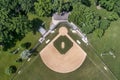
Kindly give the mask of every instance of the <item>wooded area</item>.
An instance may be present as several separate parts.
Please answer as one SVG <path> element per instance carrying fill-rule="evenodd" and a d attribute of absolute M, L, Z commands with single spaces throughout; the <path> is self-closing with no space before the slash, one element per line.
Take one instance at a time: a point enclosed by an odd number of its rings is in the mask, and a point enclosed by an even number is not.
<path fill-rule="evenodd" d="M 91 2 L 88 0 L 12 0 L 14 1 L 8 0 L 0 0 L 0 41 L 3 45 L 4 46 L 4 50 L 8 50 L 7 49 L 12 47 L 15 45 L 16 41 L 21 40 L 27 33 L 28 32 L 34 30 L 35 27 L 33 21 L 28 20 L 27 14 L 30 13 L 32 13 L 38 16 L 43 17 L 51 17 L 53 13 L 57 12 L 59 13 L 65 11 L 69 12 L 70 10 L 71 12 L 71 14 L 69 18 L 69 21 L 71 21 L 78 25 L 84 33 L 88 34 L 93 32 L 95 29 L 100 30 L 99 32 L 103 32 L 100 34 L 104 34 L 104 32 L 109 26 L 110 22 L 116 20 L 117 20 L 119 14 L 120 17 L 120 4 L 119 6 L 120 0 L 96 0 L 94 1 L 96 5 L 99 5 L 109 11 L 113 12 L 110 17 L 106 18 L 107 19 L 103 18 L 94 11 L 88 8 L 91 6 Z M 41 19 L 40 21 L 42 21 Z M 99 31 L 95 31 L 97 32 Z"/>

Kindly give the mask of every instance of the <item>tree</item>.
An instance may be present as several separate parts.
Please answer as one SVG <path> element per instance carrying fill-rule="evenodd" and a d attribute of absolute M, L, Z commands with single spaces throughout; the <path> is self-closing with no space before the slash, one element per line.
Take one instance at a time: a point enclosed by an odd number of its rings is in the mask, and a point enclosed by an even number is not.
<path fill-rule="evenodd" d="M 61 12 L 61 8 L 60 5 L 61 5 L 59 0 L 55 0 L 51 3 L 53 4 L 52 9 L 53 12 Z M 59 9 L 59 7 L 60 7 L 60 8 Z"/>
<path fill-rule="evenodd" d="M 31 42 L 28 42 L 21 44 L 21 47 L 28 49 L 31 45 Z"/>
<path fill-rule="evenodd" d="M 15 61 L 18 62 L 22 62 L 23 61 L 22 58 L 19 58 Z"/>
<path fill-rule="evenodd" d="M 0 42 L 2 42 L 4 45 L 3 46 L 7 45 L 6 46 L 9 46 L 9 44 L 13 44 L 13 42 L 10 41 L 14 38 L 9 34 L 9 30 L 8 29 L 11 29 L 11 27 L 9 27 L 10 23 L 8 23 L 9 22 L 9 18 L 8 15 L 7 15 L 9 11 L 6 10 L 5 8 L 0 9 L 0 14 L 1 16 L 0 16 L 1 19 L 0 19 Z M 6 43 L 9 43 L 9 44 Z M 10 42 L 11 42 L 11 43 Z M 4 49 L 4 48 L 3 48 Z"/>
<path fill-rule="evenodd" d="M 106 19 L 101 19 L 100 25 L 100 29 L 105 30 L 110 26 L 110 21 Z"/>
<path fill-rule="evenodd" d="M 62 6 L 62 11 L 68 11 L 66 12 L 72 11 L 72 3 L 70 2 L 65 2 L 67 3 L 63 3 Z"/>
<path fill-rule="evenodd" d="M 54 13 L 56 12 L 60 13 L 64 11 L 68 11 L 67 12 L 72 10 L 72 5 L 71 1 L 61 0 L 37 0 L 39 1 L 34 3 L 35 9 L 36 14 L 41 17 L 44 16 L 50 16 Z"/>
<path fill-rule="evenodd" d="M 92 11 L 88 8 L 80 3 L 76 3 L 76 5 L 74 5 L 73 10 L 71 13 L 70 18 L 69 16 L 69 21 L 71 21 L 78 25 L 81 29 L 82 31 L 83 32 L 87 34 L 93 32 L 95 28 L 99 27 L 100 20 L 99 22 L 100 18 L 100 16 L 96 14 L 96 13 Z"/>
<path fill-rule="evenodd" d="M 81 0 L 81 3 L 89 7 L 91 6 L 91 2 L 88 0 Z"/>
<path fill-rule="evenodd" d="M 9 66 L 6 70 L 6 74 L 10 74 L 9 75 L 14 73 L 18 70 L 17 69 L 15 65 L 13 65 Z"/>
<path fill-rule="evenodd" d="M 21 37 L 25 35 L 26 32 L 27 34 L 28 30 L 29 32 L 32 27 L 31 24 L 29 20 L 27 20 L 27 17 L 19 15 L 18 17 L 12 17 L 12 20 L 9 22 L 13 23 L 9 26 L 11 27 L 14 26 L 11 31 L 15 31 L 16 35 L 22 36 Z M 19 38 L 19 37 L 18 36 L 18 38 Z"/>
<path fill-rule="evenodd" d="M 37 18 L 36 18 L 31 21 L 31 22 L 33 26 L 32 25 L 32 30 L 35 35 L 36 33 L 40 27 L 41 25 L 42 27 L 43 21 Z"/>
<path fill-rule="evenodd" d="M 27 15 L 26 11 L 27 13 L 31 8 L 33 3 L 29 2 L 32 0 L 27 0 L 25 3 L 25 0 L 24 1 L 19 0 L 15 1 L 17 0 L 10 1 L 12 0 L 0 0 L 0 43 L 1 41 L 4 45 L 3 46 L 4 48 L 2 49 L 7 50 L 9 48 L 14 46 L 17 40 L 21 40 L 25 35 L 27 32 L 32 30 L 31 22 L 28 20 L 26 16 L 27 16 L 26 13 Z M 27 4 L 30 3 L 32 4 Z M 27 8 L 29 7 L 29 9 Z"/>
<path fill-rule="evenodd" d="M 108 20 L 113 21 L 117 20 L 119 17 L 117 13 L 113 12 L 111 12 L 107 18 Z"/>
<path fill-rule="evenodd" d="M 69 17 L 69 21 L 72 21 L 76 24 L 80 25 L 81 23 L 79 22 L 82 22 L 84 10 L 86 9 L 86 7 L 80 3 L 73 4 L 74 6 L 73 5 L 73 10 L 70 15 Z"/>
<path fill-rule="evenodd" d="M 115 3 L 114 7 L 114 11 L 120 16 L 120 0 L 117 0 Z"/>
<path fill-rule="evenodd" d="M 104 32 L 103 30 L 98 28 L 99 29 L 96 29 L 93 33 L 94 36 L 100 38 L 103 36 Z"/>
<path fill-rule="evenodd" d="M 67 12 L 72 10 L 72 5 L 71 1 L 60 0 L 56 0 L 54 4 L 57 4 L 55 3 L 60 4 L 55 6 L 56 8 L 57 6 L 56 12 L 60 12 L 59 13 L 64 11 L 68 11 Z"/>
<path fill-rule="evenodd" d="M 34 4 L 33 5 L 34 1 L 32 0 L 18 0 L 18 2 L 21 6 L 21 8 L 24 12 L 25 11 L 26 14 L 28 12 L 33 8 Z"/>
<path fill-rule="evenodd" d="M 98 2 L 101 6 L 102 7 L 109 11 L 112 11 L 114 7 L 116 0 L 98 0 Z"/>
<path fill-rule="evenodd" d="M 39 1 L 34 3 L 35 8 L 34 6 L 36 14 L 41 17 L 44 16 L 50 16 L 52 12 L 52 3 L 51 2 L 53 1 L 49 0 L 37 0 Z"/>
<path fill-rule="evenodd" d="M 25 35 L 28 31 L 30 31 L 32 27 L 30 22 L 31 21 L 27 20 L 27 17 L 19 15 L 18 17 L 13 17 L 10 19 L 11 18 L 6 18 L 3 20 L 5 22 L 1 23 L 2 21 L 0 22 L 1 24 L 1 29 L 0 27 L 1 34 L 0 38 L 1 36 L 1 40 L 4 44 L 4 48 L 6 49 L 11 47 L 15 45 L 15 41 L 17 40 L 21 40 Z"/>

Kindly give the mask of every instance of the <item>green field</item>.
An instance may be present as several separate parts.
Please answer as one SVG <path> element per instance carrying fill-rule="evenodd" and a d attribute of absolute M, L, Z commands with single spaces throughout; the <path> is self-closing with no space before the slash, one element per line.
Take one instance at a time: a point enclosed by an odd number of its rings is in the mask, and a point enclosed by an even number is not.
<path fill-rule="evenodd" d="M 20 41 L 17 42 L 15 46 L 7 51 L 3 51 L 0 46 L 0 64 L 3 64 L 1 65 L 0 66 L 0 80 L 8 80 L 13 76 L 16 74 L 11 75 L 7 75 L 5 72 L 6 68 L 10 66 L 11 65 L 15 65 L 17 68 L 18 69 L 24 64 L 24 60 L 22 63 L 18 63 L 15 61 L 19 58 L 20 54 L 20 53 L 25 49 L 21 47 L 21 44 L 26 42 L 30 42 L 31 44 L 30 48 L 29 49 L 33 48 L 38 42 L 38 40 L 41 36 L 39 32 L 37 30 L 35 34 L 32 32 L 28 32 L 24 38 Z M 49 25 L 51 21 L 51 18 L 45 17 L 39 17 L 33 14 L 29 13 L 28 14 L 28 19 L 32 21 L 32 20 L 36 19 L 38 19 L 42 20 L 40 19 L 44 20 L 45 24 L 45 29 L 49 29 Z M 10 52 L 18 48 L 19 48 L 20 48 L 19 52 L 16 54 L 11 54 Z M 39 26 L 38 24 L 37 26 Z"/>
<path fill-rule="evenodd" d="M 120 18 L 118 21 L 112 22 L 110 26 L 106 31 L 103 37 L 99 39 L 99 38 L 94 37 L 92 34 L 88 35 L 90 41 L 93 47 L 95 47 L 95 48 L 98 53 L 96 54 L 101 57 L 101 58 L 104 62 L 106 64 L 119 80 L 120 80 L 120 75 L 119 77 L 120 71 L 119 67 L 120 69 L 120 53 L 119 55 L 120 51 L 120 39 L 119 34 L 120 36 L 120 30 L 119 32 L 120 28 Z M 113 58 L 113 56 L 108 54 L 103 56 L 100 56 L 100 55 L 104 52 L 108 52 L 111 51 L 112 48 L 114 51 L 113 53 L 116 57 L 117 58 Z"/>
<path fill-rule="evenodd" d="M 21 70 L 21 73 L 14 77 L 14 80 L 49 80 L 47 79 L 52 80 L 74 80 L 72 79 L 77 80 L 81 80 L 79 79 L 86 80 L 116 80 L 116 79 L 114 75 L 104 63 L 96 54 L 97 53 L 91 45 L 90 46 L 86 46 L 77 35 L 73 35 L 70 31 L 69 34 L 75 41 L 77 39 L 81 41 L 82 42 L 81 47 L 86 51 L 88 55 L 85 61 L 81 67 L 75 71 L 74 71 L 70 73 L 65 74 L 57 73 L 53 71 L 46 67 L 44 63 L 42 61 L 40 56 L 39 55 L 30 62 L 29 62 L 25 65 L 24 66 Z M 107 67 L 107 70 L 104 69 L 104 67 Z"/>
<path fill-rule="evenodd" d="M 80 11 L 84 9 L 81 9 L 77 12 L 77 7 L 74 8 L 74 5 L 77 5 L 74 0 L 63 0 L 64 3 L 62 5 L 54 5 L 53 0 L 52 3 L 51 3 L 47 5 L 41 2 L 50 2 L 50 0 L 49 1 L 43 0 L 45 1 L 40 2 L 36 0 L 27 1 L 23 0 L 23 1 L 18 0 L 16 1 L 10 2 L 10 0 L 4 0 L 0 2 L 2 8 L 0 9 L 1 13 L 0 18 L 1 16 L 0 28 L 3 32 L 5 36 L 6 40 L 12 39 L 12 38 L 16 37 L 15 43 L 16 45 L 11 48 L 10 48 L 6 51 L 2 50 L 3 41 L 1 42 L 2 37 L 0 35 L 0 42 L 2 45 L 0 44 L 0 80 L 53 80 L 120 80 L 120 36 L 119 38 L 120 32 L 120 16 L 115 15 L 115 8 L 116 10 L 118 9 L 114 7 L 113 11 L 108 11 L 102 7 L 99 10 L 94 2 L 99 1 L 101 0 L 75 0 L 85 5 L 86 9 L 84 10 L 85 12 Z M 51 70 L 44 64 L 41 58 L 38 53 L 46 46 L 47 46 L 46 42 L 49 38 L 50 42 L 51 42 L 53 38 L 58 35 L 58 28 L 62 26 L 66 26 L 68 30 L 68 35 L 72 37 L 74 41 L 78 40 L 81 42 L 80 46 L 87 54 L 86 60 L 85 61 L 82 66 L 75 71 L 65 74 L 58 73 Z M 99 20 L 109 20 L 111 23 L 108 29 L 103 30 L 104 33 L 102 37 L 98 37 L 94 31 L 87 35 L 89 41 L 89 45 L 86 45 L 81 39 L 78 35 L 72 33 L 67 24 L 68 23 L 59 24 L 55 30 L 55 33 L 51 33 L 47 36 L 45 41 L 38 47 L 35 50 L 32 54 L 31 59 L 29 62 L 26 60 L 21 61 L 23 62 L 15 62 L 20 58 L 20 54 L 27 48 L 20 46 L 25 43 L 30 43 L 30 47 L 26 49 L 30 50 L 34 48 L 39 43 L 38 41 L 41 36 L 41 35 L 38 31 L 39 27 L 41 26 L 45 28 L 48 31 L 52 20 L 52 13 L 57 11 L 52 9 L 56 9 L 59 7 L 64 10 L 66 9 L 64 8 L 69 8 L 71 5 L 71 10 L 67 10 L 67 12 L 72 11 L 74 11 L 76 16 L 77 15 L 79 11 L 84 13 L 86 19 L 81 16 L 83 15 L 78 14 L 79 15 L 74 21 L 79 24 L 75 24 L 77 25 L 81 25 L 85 22 L 89 23 L 94 24 L 93 22 L 98 23 L 96 20 L 91 23 L 92 17 L 91 17 L 89 21 L 89 16 L 95 15 L 93 16 L 99 16 Z M 60 37 L 54 42 L 54 46 L 58 49 L 58 51 L 62 54 L 66 53 L 73 45 L 68 39 L 67 37 L 63 36 L 61 37 Z M 17 68 L 17 72 L 10 75 L 5 73 L 5 72 L 7 68 L 12 65 L 15 65 Z M 24 32 L 24 30 L 23 29 L 25 29 L 26 34 L 25 35 L 23 39 L 19 40 L 16 40 L 18 36 L 14 36 L 14 30 L 16 34 L 17 33 Z M 29 32 L 28 33 L 26 22 L 29 22 L 29 19 L 33 29 Z M 49 14 L 50 11 L 51 15 L 48 16 L 50 17 L 44 16 L 40 17 L 38 13 L 45 13 Z M 65 49 L 61 48 L 61 42 L 65 42 Z M 111 8 L 114 1 L 112 1 L 105 6 L 110 5 L 111 5 Z M 39 3 L 41 5 L 36 8 L 35 7 L 36 3 Z M 55 4 L 60 4 L 63 2 L 62 1 L 58 2 L 56 0 Z M 90 2 L 91 6 L 87 7 L 87 1 Z M 45 10 L 43 11 L 38 7 L 42 7 L 43 6 Z M 15 55 L 13 52 L 18 49 L 19 49 L 17 53 Z M 66 5 L 70 2 L 68 1 L 73 1 L 70 5 Z M 97 26 L 93 29 L 98 29 L 103 27 L 101 27 L 97 28 Z M 31 4 L 27 5 L 25 5 L 29 2 L 31 2 Z M 111 0 L 105 0 L 105 2 L 108 1 L 108 2 Z M 12 32 L 12 35 L 7 35 Z M 88 12 L 87 13 L 87 9 L 89 11 L 90 8 L 90 12 Z M 113 20 L 109 19 L 111 18 L 115 18 Z M 20 71 L 22 72 L 18 74 L 19 70 Z M 38 12 L 35 10 L 39 9 Z M 23 28 L 22 30 L 22 24 L 24 28 Z M 73 19 L 75 16 L 72 16 Z M 88 25 L 89 27 L 93 27 Z M 78 26 L 81 27 L 82 30 L 82 26 Z M 101 25 L 101 22 L 100 24 L 97 25 Z M 41 24 L 44 23 L 44 25 Z M 26 9 L 21 9 L 24 8 Z M 86 29 L 87 31 L 87 26 Z"/>
<path fill-rule="evenodd" d="M 17 42 L 15 47 L 12 48 L 7 51 L 2 51 L 1 49 L 0 54 L 0 65 L 1 63 L 0 68 L 0 80 L 9 80 L 11 76 L 15 75 L 13 74 L 14 75 L 9 75 L 5 74 L 5 72 L 6 68 L 10 66 L 10 65 L 14 65 L 18 68 L 25 62 L 19 63 L 15 61 L 19 58 L 20 54 L 20 53 L 25 49 L 20 46 L 22 43 L 29 42 L 31 42 L 31 45 L 29 49 L 35 46 L 36 42 L 37 43 L 40 36 L 40 33 L 32 34 L 34 33 L 30 32 L 26 35 L 26 37 L 22 39 L 22 40 Z M 17 54 L 13 54 L 9 52 L 18 48 L 20 48 L 19 52 Z"/>
<path fill-rule="evenodd" d="M 110 69 L 117 78 L 119 80 L 120 80 L 120 75 L 119 77 L 120 71 L 120 53 L 119 55 L 120 51 L 120 39 L 119 34 L 120 36 L 120 30 L 119 32 L 120 28 L 120 19 L 116 20 L 118 21 L 113 21 L 110 26 L 105 32 L 104 36 L 102 38 L 98 38 L 93 35 L 95 34 L 89 34 L 88 36 L 89 40 L 92 45 L 96 50 L 97 54 Z M 103 17 L 108 17 L 111 12 L 109 12 L 104 9 L 99 9 L 101 10 L 96 9 L 96 6 L 94 5 L 92 5 L 91 8 L 92 9 L 96 11 L 97 13 Z M 109 51 L 112 51 L 115 57 L 115 59 L 111 54 L 110 56 Z M 104 53 L 104 52 L 106 52 L 106 54 L 102 56 L 100 55 Z M 90 0 L 92 1 L 94 0 Z M 94 4 L 93 2 L 92 4 Z"/>
<path fill-rule="evenodd" d="M 33 60 L 30 64 L 25 66 L 27 68 L 22 70 L 23 72 L 20 74 L 16 76 L 14 80 L 49 80 L 47 79 L 52 80 L 82 80 L 80 79 L 85 80 L 97 80 L 95 79 L 100 80 L 108 80 L 108 79 L 96 66 L 92 63 L 88 57 L 86 59 L 84 63 L 80 68 L 73 72 L 65 74 L 57 73 L 53 71 L 46 67 L 44 63 L 42 61 L 39 55 L 38 55 L 35 60 Z"/>

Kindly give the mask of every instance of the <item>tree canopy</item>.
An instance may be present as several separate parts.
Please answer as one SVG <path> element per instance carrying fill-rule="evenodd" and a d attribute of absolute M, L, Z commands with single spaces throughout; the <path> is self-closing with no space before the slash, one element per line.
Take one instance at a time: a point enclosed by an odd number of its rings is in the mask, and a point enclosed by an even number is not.
<path fill-rule="evenodd" d="M 100 7 L 102 7 L 109 11 L 113 11 L 107 18 L 106 20 L 101 18 L 95 11 L 93 11 L 89 8 L 91 4 L 90 0 L 11 0 L 0 0 L 0 43 L 2 43 L 3 44 L 5 49 L 9 48 L 15 45 L 16 41 L 20 40 L 24 37 L 27 32 L 32 31 L 35 33 L 42 21 L 37 19 L 38 18 L 31 20 L 33 21 L 29 21 L 27 15 L 29 12 L 33 13 L 39 17 L 48 17 L 52 15 L 53 13 L 58 12 L 67 12 L 71 11 L 71 15 L 69 17 L 69 21 L 71 21 L 78 25 L 83 32 L 87 34 L 91 33 L 92 32 L 97 28 L 99 28 L 105 30 L 109 25 L 111 20 L 112 21 L 117 20 L 119 14 L 120 17 L 120 0 L 97 0 L 96 2 L 102 6 Z"/>
<path fill-rule="evenodd" d="M 36 14 L 41 17 L 46 16 L 50 16 L 54 13 L 57 12 L 61 13 L 59 12 L 67 11 L 67 12 L 72 10 L 72 5 L 71 1 L 59 0 L 36 0 L 38 1 L 34 3 L 35 9 Z"/>
<path fill-rule="evenodd" d="M 115 3 L 114 8 L 114 12 L 115 10 L 116 14 L 117 12 L 120 17 L 120 0 L 117 0 Z"/>
<path fill-rule="evenodd" d="M 100 23 L 100 27 L 102 30 L 106 30 L 109 26 L 110 25 L 110 21 L 106 19 L 102 19 Z"/>
<path fill-rule="evenodd" d="M 7 19 L 7 18 L 2 21 L 6 20 L 4 21 L 6 22 L 1 23 L 3 22 L 0 22 L 1 25 L 0 26 L 1 37 L 0 35 L 1 38 L 1 42 L 3 42 L 5 48 L 13 47 L 11 46 L 14 45 L 16 41 L 17 40 L 21 40 L 25 35 L 31 28 L 32 27 L 30 23 L 27 19 L 27 17 L 19 15 L 18 17 L 14 17 L 10 18 Z"/>
<path fill-rule="evenodd" d="M 73 12 L 72 10 L 71 14 L 69 18 L 69 21 L 71 21 L 77 24 L 85 34 L 86 32 L 87 34 L 92 32 L 95 28 L 99 27 L 99 24 L 100 16 L 95 13 L 96 12 L 91 11 L 91 10 L 80 3 L 78 4 L 73 7 Z"/>
<path fill-rule="evenodd" d="M 30 9 L 26 8 L 29 5 L 31 4 L 28 4 L 27 6 L 27 2 L 26 3 L 22 1 L 22 2 L 21 4 L 21 0 L 16 0 L 18 1 L 14 0 L 13 1 L 9 0 L 0 0 L 1 4 L 0 2 L 0 19 L 1 17 L 0 22 L 0 42 L 1 42 L 5 45 L 3 45 L 5 49 L 9 48 L 13 46 L 14 46 L 16 41 L 22 39 L 28 31 L 30 31 L 32 27 L 31 24 L 31 23 L 27 18 L 26 12 L 30 11 L 28 10 Z M 31 1 L 32 0 L 27 0 L 27 1 Z"/>
<path fill-rule="evenodd" d="M 93 33 L 95 37 L 101 38 L 103 36 L 104 32 L 102 29 L 98 28 L 99 29 L 96 29 Z"/>
<path fill-rule="evenodd" d="M 8 67 L 5 72 L 7 73 L 5 74 L 10 74 L 8 75 L 15 73 L 17 71 L 17 67 L 14 65 L 12 65 Z"/>
<path fill-rule="evenodd" d="M 35 7 L 35 11 L 38 16 L 47 16 L 51 15 L 52 9 L 52 5 L 51 0 L 36 0 L 39 1 L 34 3 Z"/>
<path fill-rule="evenodd" d="M 90 0 L 81 0 L 81 3 L 89 7 L 91 6 L 91 4 Z"/>
<path fill-rule="evenodd" d="M 109 11 L 113 11 L 116 12 L 120 17 L 120 0 L 99 0 L 95 1 L 98 2 L 95 4 L 98 4 L 105 9 Z"/>
<path fill-rule="evenodd" d="M 113 10 L 116 0 L 98 0 L 98 2 L 101 6 L 109 11 Z"/>

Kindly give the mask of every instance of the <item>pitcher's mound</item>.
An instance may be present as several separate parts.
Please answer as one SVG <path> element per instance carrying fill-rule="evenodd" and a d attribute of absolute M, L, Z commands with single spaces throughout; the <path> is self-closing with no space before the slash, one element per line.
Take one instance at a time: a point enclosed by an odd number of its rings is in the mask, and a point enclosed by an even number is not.
<path fill-rule="evenodd" d="M 71 72 L 75 70 L 81 66 L 84 61 L 86 57 L 86 54 L 78 44 L 66 33 L 68 32 L 67 29 L 65 27 L 61 27 L 59 30 L 59 34 L 43 49 L 40 53 L 40 55 L 43 61 L 47 67 L 56 72 L 62 73 L 66 73 Z M 57 50 L 54 45 L 54 41 L 55 41 L 61 36 L 67 36 L 68 39 L 69 37 L 69 41 L 70 39 L 73 45 L 72 46 L 64 55 L 60 53 L 61 52 Z M 66 47 L 68 46 L 64 44 L 64 47 Z M 62 43 L 63 45 L 63 40 Z"/>

